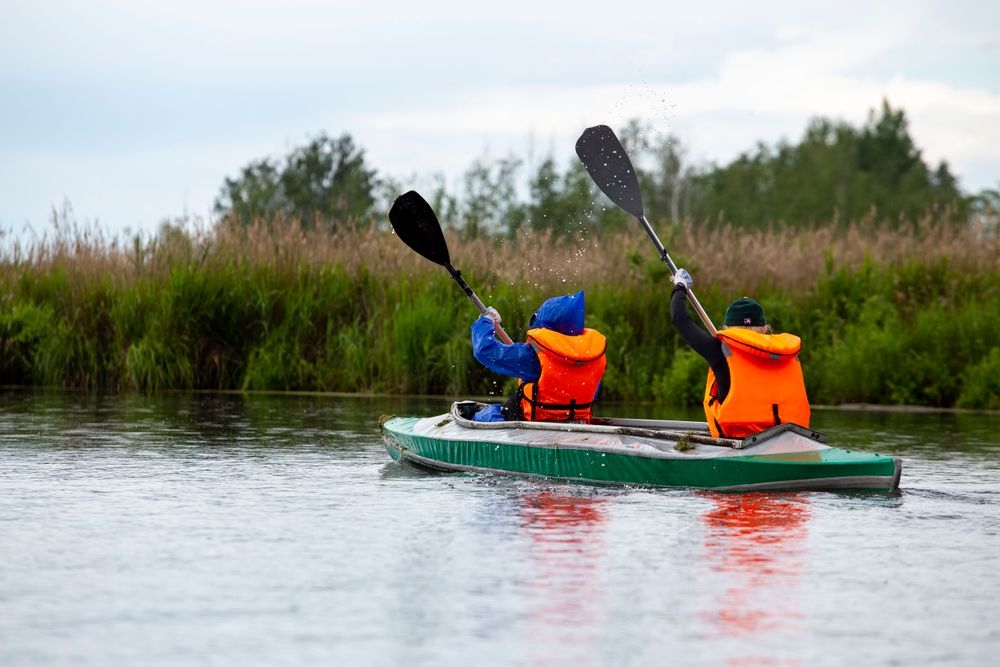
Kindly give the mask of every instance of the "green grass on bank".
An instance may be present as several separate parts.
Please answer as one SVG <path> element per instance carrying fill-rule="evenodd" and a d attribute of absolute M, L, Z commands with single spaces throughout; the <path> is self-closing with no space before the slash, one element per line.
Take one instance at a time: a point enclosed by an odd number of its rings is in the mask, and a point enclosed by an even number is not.
<path fill-rule="evenodd" d="M 7 249 L 0 265 L 0 384 L 50 385 L 151 391 L 196 388 L 487 395 L 507 392 L 513 385 L 482 369 L 472 357 L 468 328 L 477 313 L 445 271 L 411 252 L 389 232 L 370 230 L 333 236 L 220 232 L 200 236 L 167 229 L 157 239 L 127 246 L 70 235 L 27 249 Z M 762 302 L 775 329 L 797 333 L 805 342 L 801 357 L 813 403 L 866 403 L 1000 409 L 1000 272 L 996 237 L 937 227 L 902 231 L 833 237 L 830 230 L 754 232 L 752 236 L 681 229 L 663 230 L 676 261 L 692 270 L 699 299 L 717 323 L 730 299 L 747 294 Z M 535 307 L 548 296 L 586 289 L 589 324 L 609 336 L 604 396 L 611 400 L 699 403 L 707 366 L 679 340 L 668 319 L 669 282 L 652 246 L 636 232 L 590 241 L 535 240 L 529 243 L 451 240 L 453 259 L 480 296 L 503 313 L 505 329 L 518 339 Z"/>

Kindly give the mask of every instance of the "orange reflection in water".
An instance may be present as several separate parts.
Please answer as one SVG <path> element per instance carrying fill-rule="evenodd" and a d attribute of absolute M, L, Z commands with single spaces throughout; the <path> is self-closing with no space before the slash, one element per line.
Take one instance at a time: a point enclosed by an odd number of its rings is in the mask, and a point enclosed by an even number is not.
<path fill-rule="evenodd" d="M 592 531 L 592 528 L 603 522 L 604 518 L 602 506 L 606 499 L 587 496 L 572 495 L 551 491 L 543 491 L 538 493 L 524 496 L 520 513 L 527 527 L 539 529 L 532 533 L 543 542 L 554 535 L 550 532 L 554 530 L 559 534 L 565 533 L 571 543 L 581 544 L 586 542 L 584 536 Z M 575 531 L 567 531 L 563 529 L 584 527 L 582 534 Z"/>
<path fill-rule="evenodd" d="M 532 640 L 542 646 L 559 646 L 563 658 L 572 658 L 575 664 L 591 664 L 592 656 L 583 648 L 589 644 L 590 630 L 602 622 L 603 563 L 606 555 L 604 532 L 606 499 L 548 490 L 523 496 L 519 511 L 525 529 L 530 537 L 526 574 L 530 577 L 527 589 L 532 599 Z"/>
<path fill-rule="evenodd" d="M 796 601 L 799 576 L 805 561 L 807 526 L 811 513 L 810 503 L 804 495 L 780 493 L 717 494 L 705 493 L 714 506 L 702 516 L 705 528 L 705 562 L 713 573 L 722 577 L 723 591 L 713 611 L 706 613 L 708 621 L 722 634 L 733 637 L 759 636 L 765 633 L 797 634 L 803 616 Z M 732 665 L 784 665 L 798 662 L 746 655 Z"/>

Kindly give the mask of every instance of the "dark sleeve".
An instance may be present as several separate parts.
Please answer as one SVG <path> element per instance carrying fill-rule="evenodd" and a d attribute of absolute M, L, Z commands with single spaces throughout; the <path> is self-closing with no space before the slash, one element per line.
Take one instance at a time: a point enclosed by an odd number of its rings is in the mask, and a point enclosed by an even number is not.
<path fill-rule="evenodd" d="M 685 290 L 681 288 L 675 288 L 671 296 L 671 320 L 678 332 L 688 345 L 704 358 L 711 363 L 713 357 L 722 357 L 721 346 L 718 340 L 713 336 L 699 327 L 691 318 L 688 312 L 686 294 Z"/>
<path fill-rule="evenodd" d="M 719 401 L 723 400 L 728 393 L 730 385 L 730 376 L 728 364 L 722 350 L 721 342 L 716 338 L 698 326 L 690 317 L 687 307 L 686 291 L 679 287 L 674 289 L 671 296 L 671 320 L 678 332 L 688 345 L 708 362 L 714 373 L 718 384 Z"/>

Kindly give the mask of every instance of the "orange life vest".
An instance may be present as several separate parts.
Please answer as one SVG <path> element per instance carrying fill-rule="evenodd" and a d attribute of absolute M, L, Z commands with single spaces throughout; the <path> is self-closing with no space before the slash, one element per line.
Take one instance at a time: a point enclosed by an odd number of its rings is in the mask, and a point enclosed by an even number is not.
<path fill-rule="evenodd" d="M 741 438 L 758 433 L 776 425 L 789 422 L 809 427 L 810 408 L 798 355 L 801 345 L 800 338 L 791 334 L 764 334 L 745 328 L 731 328 L 717 332 L 717 337 L 722 343 L 731 375 L 730 389 L 724 401 L 718 402 L 716 380 L 712 369 L 708 372 L 703 405 L 711 434 L 716 437 Z"/>
<path fill-rule="evenodd" d="M 521 408 L 523 419 L 535 421 L 590 421 L 592 413 L 591 407 L 606 367 L 606 338 L 595 330 L 587 328 L 578 336 L 568 336 L 549 329 L 538 328 L 527 331 L 527 339 L 538 355 L 542 373 L 536 382 L 523 382 L 519 388 Z"/>

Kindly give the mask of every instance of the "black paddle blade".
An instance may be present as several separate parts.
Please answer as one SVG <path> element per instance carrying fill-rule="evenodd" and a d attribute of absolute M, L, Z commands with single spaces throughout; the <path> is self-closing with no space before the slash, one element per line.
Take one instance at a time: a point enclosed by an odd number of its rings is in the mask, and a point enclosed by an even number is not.
<path fill-rule="evenodd" d="M 435 263 L 446 267 L 450 267 L 450 254 L 440 224 L 432 208 L 420 194 L 412 190 L 398 196 L 394 201 L 389 212 L 390 222 L 397 235 L 403 242 L 422 256 Z"/>
<path fill-rule="evenodd" d="M 603 193 L 618 206 L 639 219 L 644 217 L 643 205 L 637 176 L 628 155 L 612 129 L 606 125 L 598 125 L 586 129 L 576 143 L 576 152 L 591 177 Z"/>

